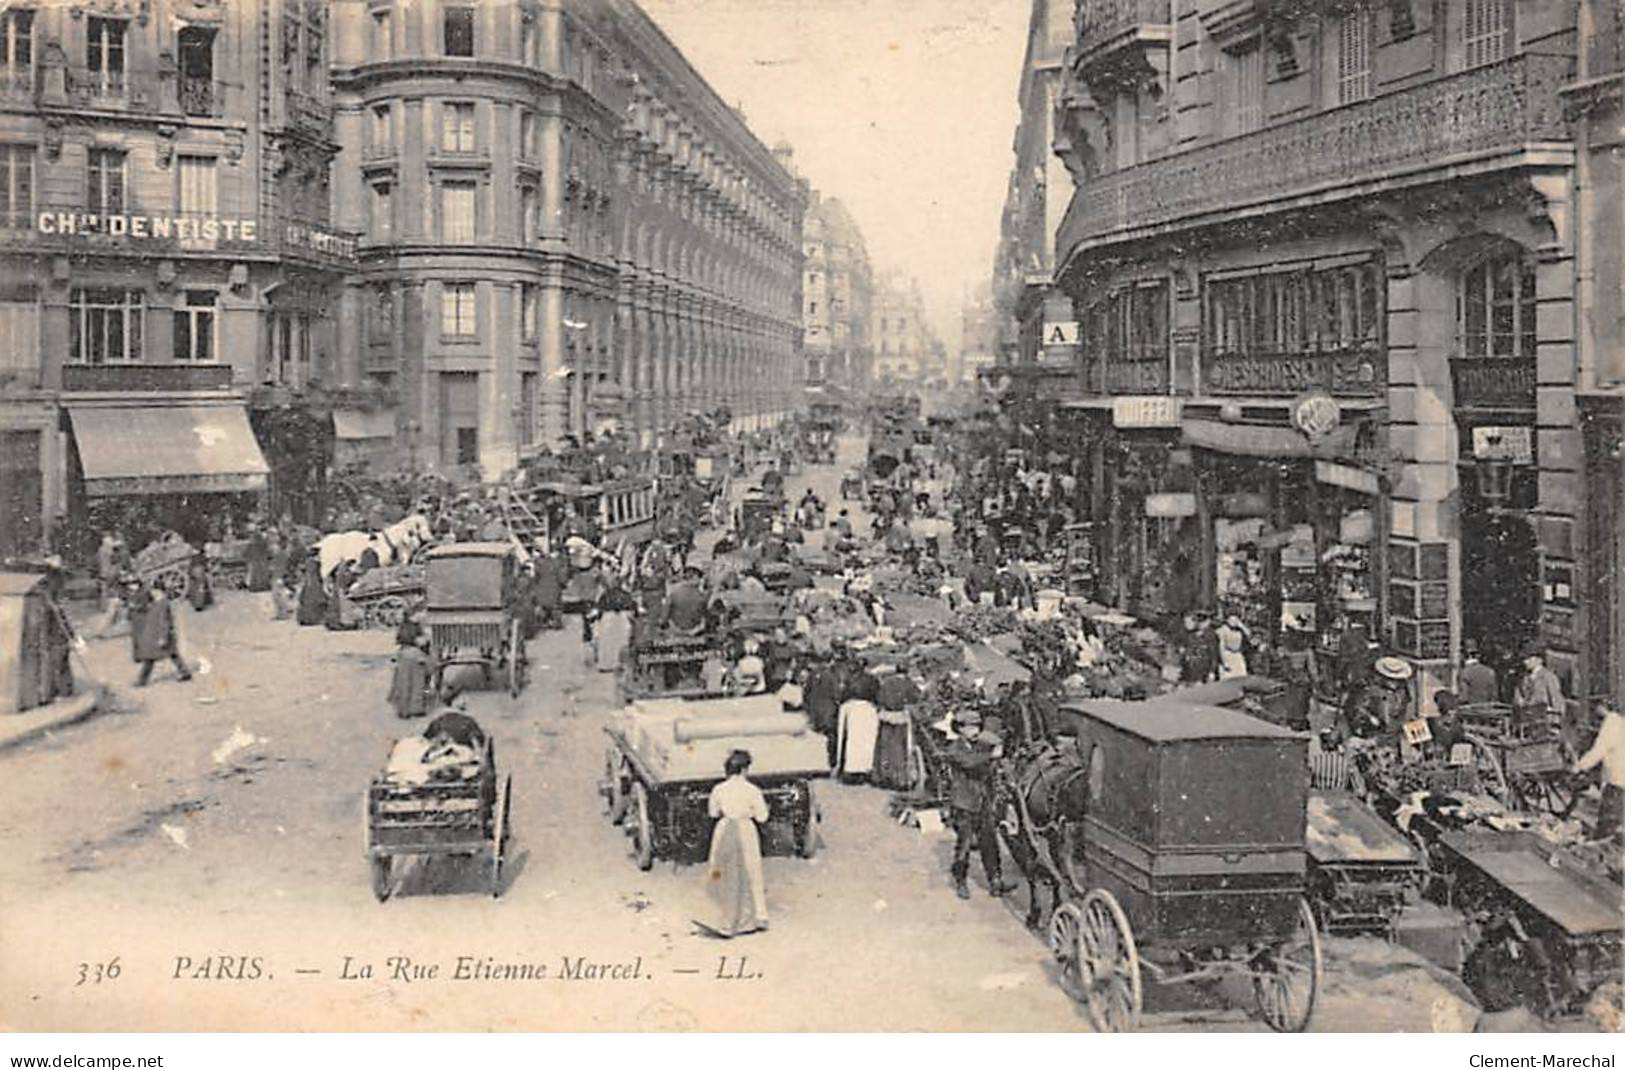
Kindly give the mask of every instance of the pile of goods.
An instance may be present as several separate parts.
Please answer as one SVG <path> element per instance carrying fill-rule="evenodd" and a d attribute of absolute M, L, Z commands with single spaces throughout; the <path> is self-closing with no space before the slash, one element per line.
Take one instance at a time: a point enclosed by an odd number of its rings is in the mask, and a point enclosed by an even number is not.
<path fill-rule="evenodd" d="M 376 568 L 361 575 L 349 589 L 348 598 L 361 613 L 364 628 L 392 629 L 419 611 L 426 601 L 427 566 L 419 563 Z"/>

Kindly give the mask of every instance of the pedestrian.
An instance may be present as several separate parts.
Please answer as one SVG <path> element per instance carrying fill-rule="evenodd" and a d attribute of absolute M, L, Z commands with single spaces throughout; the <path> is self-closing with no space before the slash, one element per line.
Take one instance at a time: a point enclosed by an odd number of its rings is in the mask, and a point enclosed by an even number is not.
<path fill-rule="evenodd" d="M 967 882 L 971 853 L 979 851 L 991 894 L 998 898 L 1013 889 L 1003 881 L 992 786 L 993 765 L 1002 755 L 1002 746 L 996 738 L 982 736 L 982 715 L 974 709 L 960 709 L 954 716 L 955 740 L 946 748 L 945 757 L 951 771 L 950 814 L 956 837 L 951 873 L 957 895 L 962 899 L 971 898 Z"/>
<path fill-rule="evenodd" d="M 1593 839 L 1604 840 L 1612 838 L 1619 832 L 1625 811 L 1625 716 L 1616 704 L 1603 700 L 1595 705 L 1601 720 L 1597 734 L 1590 748 L 1572 766 L 1576 775 L 1601 765 L 1603 772 L 1603 786 Z"/>
<path fill-rule="evenodd" d="M 543 630 L 557 630 L 561 625 L 561 614 L 564 570 L 566 566 L 558 554 L 539 553 L 534 562 L 533 594 L 540 625 Z"/>
<path fill-rule="evenodd" d="M 177 679 L 182 682 L 191 680 L 191 673 L 179 655 L 171 605 L 161 584 L 154 583 L 150 590 L 138 584 L 134 587 L 130 610 L 133 660 L 141 666 L 135 686 L 144 687 L 149 682 L 154 664 L 159 659 L 169 659 L 174 665 Z"/>
<path fill-rule="evenodd" d="M 246 588 L 249 592 L 262 593 L 271 589 L 271 555 L 270 546 L 260 525 L 255 525 L 251 531 L 245 553 L 245 558 L 247 567 Z"/>
<path fill-rule="evenodd" d="M 1237 678 L 1248 675 L 1248 665 L 1245 649 L 1250 634 L 1238 615 L 1230 614 L 1215 633 L 1218 644 L 1218 676 L 1220 680 Z"/>
<path fill-rule="evenodd" d="M 187 597 L 194 610 L 200 612 L 214 606 L 214 600 L 211 580 L 209 574 L 207 556 L 201 549 L 194 552 L 189 565 L 188 572 Z"/>
<path fill-rule="evenodd" d="M 312 626 L 322 623 L 327 614 L 327 600 L 319 558 L 313 549 L 306 558 L 298 594 L 297 623 L 302 626 Z"/>
<path fill-rule="evenodd" d="M 768 929 L 768 918 L 758 824 L 769 820 L 769 808 L 762 792 L 746 777 L 752 761 L 749 751 L 735 748 L 724 763 L 725 779 L 710 791 L 707 814 L 717 822 L 713 829 L 707 871 L 706 889 L 715 907 L 710 921 L 698 923 L 709 933 L 728 938 Z"/>
<path fill-rule="evenodd" d="M 1499 679 L 1494 669 L 1481 662 L 1478 642 L 1470 639 L 1464 642 L 1464 664 L 1458 676 L 1460 699 L 1463 705 L 1472 705 L 1494 703 L 1500 701 Z"/>
<path fill-rule="evenodd" d="M 632 619 L 637 603 L 633 595 L 624 588 L 617 578 L 612 576 L 598 601 L 598 624 L 594 641 L 596 668 L 597 672 L 614 672 L 619 668 L 631 637 Z"/>
<path fill-rule="evenodd" d="M 397 649 L 388 700 L 399 718 L 406 719 L 427 715 L 429 707 L 433 673 L 429 658 L 419 645 L 420 633 L 414 621 L 404 621 L 397 630 Z"/>
<path fill-rule="evenodd" d="M 117 533 L 112 531 L 104 531 L 97 553 L 98 575 L 100 590 L 102 612 L 109 612 L 119 595 L 119 579 L 125 568 L 121 560 L 120 550 L 122 543 Z"/>
<path fill-rule="evenodd" d="M 1576 753 L 1567 722 L 1567 704 L 1561 682 L 1553 670 L 1546 666 L 1544 659 L 1545 651 L 1540 645 L 1531 643 L 1523 650 L 1523 665 L 1525 673 L 1514 689 L 1513 703 L 1515 716 L 1527 718 L 1543 718 L 1557 730 L 1561 742 L 1571 756 Z"/>

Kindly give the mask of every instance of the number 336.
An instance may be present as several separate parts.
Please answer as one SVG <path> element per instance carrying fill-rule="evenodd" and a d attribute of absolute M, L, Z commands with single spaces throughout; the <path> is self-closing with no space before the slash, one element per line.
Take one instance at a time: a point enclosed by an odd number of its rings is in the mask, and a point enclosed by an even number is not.
<path fill-rule="evenodd" d="M 96 984 L 117 979 L 121 973 L 120 959 L 116 956 L 106 962 L 88 963 L 82 962 L 78 964 L 78 975 L 74 988 L 87 984 Z"/>

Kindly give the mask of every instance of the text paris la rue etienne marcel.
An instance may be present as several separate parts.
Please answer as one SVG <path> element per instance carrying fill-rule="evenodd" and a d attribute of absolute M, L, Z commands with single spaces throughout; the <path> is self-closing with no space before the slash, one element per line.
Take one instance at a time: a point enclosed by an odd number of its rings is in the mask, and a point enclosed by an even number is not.
<path fill-rule="evenodd" d="M 340 981 L 377 981 L 400 983 L 447 981 L 627 981 L 653 978 L 653 971 L 645 967 L 642 956 L 616 962 L 595 961 L 585 956 L 562 955 L 555 966 L 547 962 L 507 962 L 491 956 L 461 955 L 448 963 L 421 960 L 402 955 L 390 955 L 380 962 L 366 961 L 346 954 L 334 975 Z M 176 955 L 171 980 L 270 981 L 275 975 L 268 961 L 261 956 L 214 956 L 197 958 Z M 746 968 L 744 957 L 722 957 L 707 974 L 723 980 L 757 980 L 762 975 Z M 329 975 L 327 970 L 297 969 L 296 973 Z M 699 969 L 680 972 L 700 974 Z"/>

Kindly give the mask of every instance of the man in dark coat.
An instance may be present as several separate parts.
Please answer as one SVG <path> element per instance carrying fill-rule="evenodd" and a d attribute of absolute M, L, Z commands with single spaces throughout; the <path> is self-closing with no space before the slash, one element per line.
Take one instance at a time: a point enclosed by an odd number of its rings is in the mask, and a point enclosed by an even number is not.
<path fill-rule="evenodd" d="M 951 871 L 957 895 L 964 900 L 970 897 L 967 882 L 971 853 L 979 851 L 992 895 L 1001 897 L 1012 888 L 1003 881 L 992 786 L 994 763 L 1003 754 L 999 742 L 994 738 L 981 736 L 982 718 L 975 710 L 964 709 L 955 714 L 954 721 L 957 737 L 945 750 L 944 757 L 951 770 L 950 805 L 956 840 Z"/>
<path fill-rule="evenodd" d="M 540 627 L 546 630 L 557 630 L 561 625 L 561 613 L 565 564 L 557 554 L 539 554 L 534 560 L 534 577 L 532 585 L 533 596 Z"/>
<path fill-rule="evenodd" d="M 706 596 L 703 586 L 697 577 L 689 576 L 673 585 L 669 591 L 666 606 L 666 622 L 672 630 L 686 634 L 697 634 L 706 624 Z"/>
<path fill-rule="evenodd" d="M 964 587 L 967 600 L 973 605 L 979 602 L 983 593 L 994 593 L 997 588 L 997 575 L 992 568 L 979 557 L 966 571 Z"/>
<path fill-rule="evenodd" d="M 1478 644 L 1471 639 L 1464 643 L 1465 662 L 1458 676 L 1461 702 L 1465 704 L 1481 704 L 1498 702 L 1500 697 L 1499 680 L 1495 670 L 1480 660 Z"/>
<path fill-rule="evenodd" d="M 262 593 L 270 590 L 272 573 L 271 566 L 271 551 L 263 530 L 257 526 L 251 532 L 245 554 L 247 569 L 246 588 L 251 592 Z"/>
<path fill-rule="evenodd" d="M 836 764 L 837 742 L 836 735 L 839 707 L 844 698 L 846 683 L 845 674 L 839 662 L 831 661 L 816 667 L 809 675 L 804 690 L 804 708 L 814 730 L 825 736 L 831 767 Z"/>
<path fill-rule="evenodd" d="M 313 551 L 306 560 L 298 596 L 297 623 L 303 626 L 308 626 L 322 623 L 327 614 L 327 596 L 324 589 L 319 560 Z"/>
<path fill-rule="evenodd" d="M 418 637 L 416 626 L 409 630 L 405 626 L 413 622 L 404 622 L 397 634 L 398 646 L 388 699 L 398 716 L 403 719 L 423 716 L 428 712 L 430 687 L 432 672 L 428 657 L 417 643 Z"/>
<path fill-rule="evenodd" d="M 148 683 L 155 661 L 167 658 L 173 662 L 178 680 L 184 682 L 191 679 L 191 674 L 178 654 L 172 610 L 163 588 L 156 584 L 149 591 L 138 585 L 133 589 L 130 610 L 133 660 L 141 666 L 135 686 L 144 687 Z"/>

